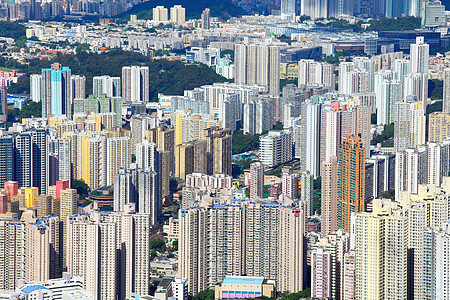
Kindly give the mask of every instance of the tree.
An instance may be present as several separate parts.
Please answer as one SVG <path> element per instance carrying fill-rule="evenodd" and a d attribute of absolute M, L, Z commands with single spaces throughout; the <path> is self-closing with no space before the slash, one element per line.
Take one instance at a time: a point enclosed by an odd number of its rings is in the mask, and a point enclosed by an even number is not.
<path fill-rule="evenodd" d="M 166 249 L 165 241 L 161 239 L 155 238 L 151 238 L 150 241 L 150 248 L 157 251 L 162 252 L 164 252 Z"/>
<path fill-rule="evenodd" d="M 151 83 L 150 94 L 150 98 L 153 102 L 158 100 L 158 94 L 183 95 L 185 90 L 190 90 L 203 85 L 207 85 L 219 82 L 225 82 L 229 80 L 217 74 L 214 70 L 203 64 L 197 64 L 189 65 L 180 61 L 152 60 L 151 58 L 138 53 L 119 50 L 112 50 L 105 53 L 89 53 L 85 51 L 81 51 L 76 54 L 72 54 L 60 55 L 52 61 L 35 59 L 31 60 L 28 66 L 18 65 L 17 69 L 29 76 L 24 79 L 19 80 L 20 85 L 14 84 L 10 89 L 10 93 L 21 94 L 28 93 L 30 89 L 29 75 L 41 73 L 42 68 L 49 68 L 52 62 L 57 61 L 62 65 L 71 69 L 72 74 L 84 75 L 86 78 L 86 93 L 91 94 L 93 90 L 93 82 L 92 78 L 95 76 L 106 75 L 117 77 L 121 76 L 123 66 L 132 65 L 149 66 L 149 79 Z M 16 60 L 11 60 L 8 65 L 16 65 Z"/>
<path fill-rule="evenodd" d="M 178 251 L 178 240 L 174 240 L 176 241 L 173 241 L 172 246 L 172 251 Z"/>
<path fill-rule="evenodd" d="M 72 188 L 77 190 L 77 194 L 81 195 L 80 196 L 80 200 L 82 200 L 88 195 L 89 187 L 83 180 L 72 180 L 71 185 Z"/>
<path fill-rule="evenodd" d="M 214 290 L 212 290 L 208 289 L 208 290 L 201 291 L 201 292 L 196 295 L 197 296 L 192 297 L 192 300 L 214 300 L 215 298 L 215 294 Z"/>
<path fill-rule="evenodd" d="M 429 97 L 433 100 L 438 100 L 443 99 L 443 82 L 442 80 L 434 79 L 428 81 L 429 90 L 428 91 L 428 97 Z"/>

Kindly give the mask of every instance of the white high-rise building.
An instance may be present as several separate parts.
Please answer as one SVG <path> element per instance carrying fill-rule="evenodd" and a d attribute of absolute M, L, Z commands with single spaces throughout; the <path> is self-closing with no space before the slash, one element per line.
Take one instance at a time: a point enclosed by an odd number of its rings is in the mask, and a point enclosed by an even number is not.
<path fill-rule="evenodd" d="M 161 213 L 162 204 L 161 175 L 151 169 L 148 168 L 143 170 L 138 171 L 138 209 L 139 213 L 149 214 L 151 219 L 150 220 L 151 225 L 158 225 L 158 218 Z"/>
<path fill-rule="evenodd" d="M 260 137 L 260 160 L 265 166 L 272 167 L 291 161 L 293 156 L 292 155 L 293 150 L 292 135 L 290 132 L 278 131 L 269 131 L 268 134 Z"/>
<path fill-rule="evenodd" d="M 326 63 L 321 62 L 317 62 L 313 60 L 307 60 L 303 59 L 299 61 L 298 87 L 303 88 L 308 87 L 311 85 L 319 85 L 330 88 L 334 89 L 335 85 L 335 80 L 334 69 L 333 65 Z"/>
<path fill-rule="evenodd" d="M 411 73 L 404 76 L 403 87 L 403 96 L 405 99 L 408 97 L 416 98 L 417 101 L 426 101 L 428 97 L 428 75 L 423 73 Z"/>
<path fill-rule="evenodd" d="M 121 84 L 121 78 L 119 77 L 112 77 L 105 75 L 103 76 L 94 76 L 93 79 L 93 94 L 97 97 L 99 97 L 104 94 L 108 97 L 121 97 L 121 91 L 122 93 Z"/>
<path fill-rule="evenodd" d="M 320 176 L 320 132 L 321 124 L 320 126 L 321 114 L 321 105 L 307 101 L 302 104 L 301 114 L 302 112 L 301 125 L 301 156 L 301 169 L 308 171 L 315 177 Z"/>
<path fill-rule="evenodd" d="M 395 164 L 395 189 L 396 199 L 399 199 L 400 191 L 407 191 L 414 194 L 417 194 L 419 184 L 424 184 L 428 183 L 428 150 L 426 146 L 422 146 L 417 149 L 412 149 L 410 148 L 396 153 Z"/>
<path fill-rule="evenodd" d="M 296 8 L 296 0 L 281 0 L 281 13 L 287 15 L 291 15 L 295 16 Z"/>
<path fill-rule="evenodd" d="M 441 145 L 437 143 L 428 143 L 428 183 L 436 186 L 440 186 L 442 182 L 443 177 L 448 176 L 449 168 L 449 144 L 443 144 Z"/>
<path fill-rule="evenodd" d="M 144 67 L 136 66 L 126 66 L 122 68 L 122 95 L 123 101 L 128 102 L 149 102 L 150 93 L 149 80 L 149 68 L 145 66 Z"/>
<path fill-rule="evenodd" d="M 137 203 L 137 172 L 133 170 L 120 169 L 115 176 L 114 183 L 114 211 L 123 211 L 126 205 L 132 203 Z"/>
<path fill-rule="evenodd" d="M 408 148 L 416 148 L 425 143 L 426 123 L 425 108 L 423 102 L 397 102 L 395 105 L 394 128 L 394 145 L 395 151 L 402 151 Z"/>
<path fill-rule="evenodd" d="M 243 129 L 245 134 L 260 134 L 264 131 L 272 129 L 274 124 L 274 116 L 273 103 L 272 98 L 264 98 L 260 99 L 256 98 L 255 100 L 252 100 L 245 104 L 244 103 L 243 124 Z"/>
<path fill-rule="evenodd" d="M 169 18 L 168 9 L 163 6 L 158 6 L 154 8 L 153 9 L 153 21 L 158 22 L 164 22 L 169 20 Z"/>
<path fill-rule="evenodd" d="M 240 44 L 235 44 L 235 83 L 241 84 L 254 85 L 256 84 L 268 87 L 269 93 L 276 95 L 280 93 L 280 47 L 269 45 L 258 45 L 254 44 L 250 45 Z"/>
<path fill-rule="evenodd" d="M 442 108 L 443 113 L 450 113 L 450 68 L 448 68 L 444 70 L 443 89 L 443 110 Z"/>
<path fill-rule="evenodd" d="M 309 16 L 312 20 L 320 18 L 324 18 L 327 19 L 328 17 L 328 3 L 330 3 L 326 0 L 304 0 L 302 1 L 301 2 L 301 14 L 307 16 Z"/>
<path fill-rule="evenodd" d="M 31 75 L 30 76 L 30 96 L 32 101 L 35 102 L 40 102 L 42 99 L 42 75 L 40 74 L 33 74 Z"/>
<path fill-rule="evenodd" d="M 450 272 L 448 271 L 450 267 L 450 222 L 447 221 L 439 227 L 428 228 L 425 230 L 424 245 L 424 284 L 423 288 L 424 292 L 424 299 L 450 299 Z"/>
<path fill-rule="evenodd" d="M 411 73 L 421 73 L 428 76 L 429 66 L 429 45 L 425 43 L 425 38 L 421 36 L 416 38 L 416 44 L 411 44 L 410 48 L 411 68 Z"/>
<path fill-rule="evenodd" d="M 170 21 L 174 23 L 180 24 L 185 22 L 185 8 L 180 5 L 176 5 L 170 8 Z"/>
<path fill-rule="evenodd" d="M 55 142 L 55 146 L 58 157 L 58 178 L 57 180 L 61 181 L 72 180 L 72 156 L 71 158 L 72 150 L 72 144 L 70 138 L 64 138 L 62 139 L 57 139 Z"/>

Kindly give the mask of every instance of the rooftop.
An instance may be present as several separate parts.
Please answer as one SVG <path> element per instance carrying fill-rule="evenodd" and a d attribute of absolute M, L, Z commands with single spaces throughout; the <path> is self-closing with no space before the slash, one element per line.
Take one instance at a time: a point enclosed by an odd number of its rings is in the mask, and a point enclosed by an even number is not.
<path fill-rule="evenodd" d="M 224 280 L 223 279 L 223 284 L 244 284 L 259 285 L 263 284 L 264 280 L 264 277 L 258 277 L 240 276 L 226 276 Z"/>

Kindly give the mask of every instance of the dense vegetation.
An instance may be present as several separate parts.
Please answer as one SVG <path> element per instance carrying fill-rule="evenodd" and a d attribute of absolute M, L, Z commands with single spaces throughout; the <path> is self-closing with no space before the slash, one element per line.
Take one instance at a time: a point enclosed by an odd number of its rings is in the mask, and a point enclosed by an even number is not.
<path fill-rule="evenodd" d="M 376 145 L 377 143 L 381 143 L 382 147 L 393 147 L 394 145 L 393 136 L 394 138 L 394 123 L 390 123 L 392 124 L 385 125 L 382 134 L 375 134 L 371 142 L 371 145 Z"/>
<path fill-rule="evenodd" d="M 389 31 L 408 30 L 417 29 L 421 27 L 421 19 L 413 17 L 390 18 L 386 18 L 386 17 L 379 20 L 373 19 L 367 22 L 370 26 L 367 29 L 367 31 Z M 360 26 L 366 22 L 360 21 L 354 24 L 349 23 L 347 20 L 339 19 L 331 19 L 331 22 L 326 23 L 321 21 L 315 23 L 319 26 L 326 26 L 336 28 L 341 28 L 350 30 L 354 32 L 361 32 L 365 30 Z"/>
<path fill-rule="evenodd" d="M 198 19 L 205 8 L 210 8 L 211 12 L 210 13 L 212 17 L 219 17 L 223 19 L 227 19 L 231 17 L 240 16 L 246 13 L 243 9 L 232 4 L 230 0 L 216 0 L 212 1 L 208 0 L 197 0 L 193 1 L 185 0 L 154 0 L 152 1 L 147 1 L 134 6 L 129 10 L 119 15 L 118 18 L 125 20 L 129 20 L 129 16 L 133 14 L 137 15 L 138 19 L 152 19 L 153 8 L 157 6 L 164 6 L 167 8 L 173 7 L 175 5 L 182 5 L 186 10 L 186 19 Z"/>
<path fill-rule="evenodd" d="M 25 26 L 18 23 L 19 22 L 14 22 L 0 21 L 0 36 L 2 37 L 18 39 L 25 37 L 26 33 L 26 28 Z"/>
<path fill-rule="evenodd" d="M 89 189 L 88 185 L 82 180 L 72 180 L 71 185 L 72 188 L 77 190 L 77 194 L 80 196 L 80 200 L 82 200 L 87 196 Z"/>
<path fill-rule="evenodd" d="M 148 66 L 150 73 L 150 99 L 156 102 L 158 93 L 177 95 L 182 95 L 184 90 L 188 90 L 204 85 L 227 81 L 224 77 L 216 74 L 214 70 L 204 65 L 187 65 L 179 61 L 153 60 L 138 53 L 130 52 L 119 50 L 113 50 L 109 52 L 99 54 L 82 51 L 75 55 L 59 55 L 53 62 L 58 62 L 63 66 L 69 67 L 73 74 L 83 75 L 86 76 L 86 93 L 92 93 L 92 80 L 93 76 L 105 75 L 116 76 L 121 76 L 122 66 L 135 65 Z M 20 70 L 28 75 L 40 73 L 42 68 L 50 68 L 52 61 L 41 60 L 31 60 L 28 67 L 22 66 L 27 69 Z M 21 94 L 28 94 L 30 89 L 28 77 L 20 79 L 18 83 L 11 86 L 8 93 Z"/>
<path fill-rule="evenodd" d="M 11 110 L 8 110 L 7 121 L 9 123 L 20 122 L 23 118 L 40 117 L 42 116 L 42 106 L 41 102 L 32 102 L 30 101 L 27 105 L 22 108 L 22 110 L 15 108 Z M 8 126 L 11 124 L 7 124 Z"/>
<path fill-rule="evenodd" d="M 403 17 L 399 18 L 383 18 L 379 20 L 374 19 L 369 21 L 370 27 L 367 29 L 370 31 L 393 31 L 406 30 L 419 29 L 421 26 L 421 19 L 413 17 Z"/>
<path fill-rule="evenodd" d="M 428 98 L 429 96 L 432 100 L 436 100 L 443 99 L 443 81 L 437 79 L 433 79 L 428 81 Z"/>

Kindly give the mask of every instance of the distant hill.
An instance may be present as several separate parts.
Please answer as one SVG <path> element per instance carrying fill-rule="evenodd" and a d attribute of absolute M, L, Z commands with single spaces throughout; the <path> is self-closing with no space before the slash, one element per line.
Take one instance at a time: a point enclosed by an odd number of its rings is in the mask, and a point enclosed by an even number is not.
<path fill-rule="evenodd" d="M 137 15 L 138 19 L 152 19 L 152 10 L 157 6 L 164 6 L 169 9 L 175 5 L 182 5 L 186 10 L 186 19 L 196 19 L 200 18 L 202 11 L 206 8 L 210 8 L 212 17 L 219 17 L 223 19 L 244 15 L 246 12 L 241 8 L 232 4 L 230 0 L 159 0 L 149 0 L 149 1 L 141 3 L 133 7 L 129 10 L 116 16 L 121 19 L 128 19 L 131 14 Z"/>

